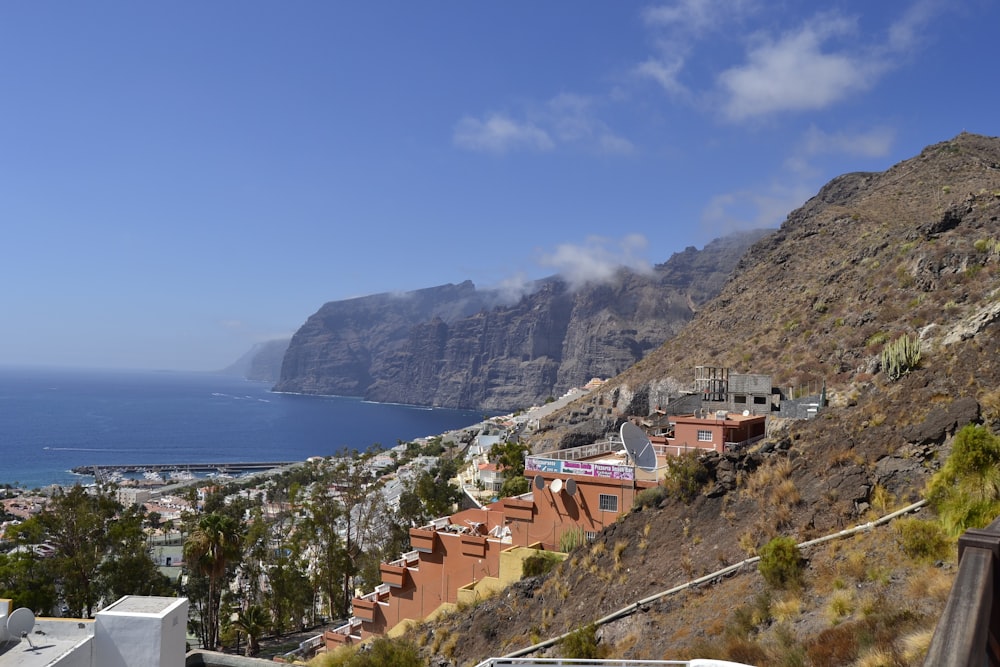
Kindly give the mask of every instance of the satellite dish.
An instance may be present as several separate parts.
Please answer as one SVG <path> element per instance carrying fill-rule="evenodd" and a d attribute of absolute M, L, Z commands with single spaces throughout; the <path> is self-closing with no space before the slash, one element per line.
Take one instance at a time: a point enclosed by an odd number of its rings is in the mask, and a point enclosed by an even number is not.
<path fill-rule="evenodd" d="M 6 629 L 11 638 L 18 639 L 22 638 L 27 639 L 30 646 L 34 648 L 28 635 L 32 631 L 35 621 L 34 613 L 30 609 L 24 608 L 18 608 L 6 619 Z"/>
<path fill-rule="evenodd" d="M 574 479 L 570 479 L 566 481 L 565 488 L 569 496 L 574 496 L 577 489 L 577 485 Z"/>
<path fill-rule="evenodd" d="M 550 489 L 553 494 L 557 494 L 561 491 L 563 487 L 563 483 L 562 479 L 557 478 L 552 481 L 550 485 Z"/>
<path fill-rule="evenodd" d="M 745 417 L 750 415 L 750 411 L 746 409 L 744 409 L 742 413 L 743 416 Z"/>
<path fill-rule="evenodd" d="M 544 478 L 540 474 L 536 474 L 533 479 L 533 484 L 536 489 L 540 490 L 544 489 Z"/>
<path fill-rule="evenodd" d="M 628 453 L 634 464 L 641 469 L 647 471 L 654 471 L 656 467 L 656 455 L 650 440 L 644 431 L 631 422 L 624 422 L 621 427 L 621 438 Z"/>

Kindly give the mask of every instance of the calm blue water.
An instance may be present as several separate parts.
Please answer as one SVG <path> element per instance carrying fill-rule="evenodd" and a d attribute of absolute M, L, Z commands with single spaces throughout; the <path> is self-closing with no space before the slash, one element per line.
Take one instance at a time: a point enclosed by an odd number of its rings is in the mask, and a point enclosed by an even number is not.
<path fill-rule="evenodd" d="M 302 460 L 315 455 L 331 455 L 345 448 L 360 449 L 377 442 L 385 446 L 474 424 L 482 419 L 483 412 L 436 409 L 369 403 L 350 398 L 305 396 L 270 393 L 270 385 L 220 375 L 164 372 L 72 370 L 0 367 L 0 482 L 30 487 L 91 481 L 91 477 L 77 477 L 68 471 L 77 465 Z"/>

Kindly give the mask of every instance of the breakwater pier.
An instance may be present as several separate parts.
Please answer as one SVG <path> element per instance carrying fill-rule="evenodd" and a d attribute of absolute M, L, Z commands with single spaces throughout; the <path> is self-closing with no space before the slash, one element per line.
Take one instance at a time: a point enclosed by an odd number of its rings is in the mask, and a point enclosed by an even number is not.
<path fill-rule="evenodd" d="M 234 476 L 250 473 L 266 471 L 299 463 L 298 461 L 281 461 L 277 462 L 223 462 L 191 463 L 149 464 L 127 464 L 78 466 L 71 469 L 74 474 L 94 476 L 96 481 L 106 481 L 120 475 L 153 473 L 162 474 L 188 473 L 192 475 L 225 475 Z"/>

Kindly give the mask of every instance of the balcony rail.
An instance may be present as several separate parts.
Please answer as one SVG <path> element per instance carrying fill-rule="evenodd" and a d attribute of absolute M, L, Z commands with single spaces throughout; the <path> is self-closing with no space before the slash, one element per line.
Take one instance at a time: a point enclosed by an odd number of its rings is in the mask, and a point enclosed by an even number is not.
<path fill-rule="evenodd" d="M 584 459 L 614 451 L 621 451 L 624 447 L 622 441 L 617 436 L 610 436 L 607 440 L 572 448 L 541 453 L 536 457 L 539 458 L 561 460 L 579 460 Z"/>
<path fill-rule="evenodd" d="M 475 667 L 541 667 L 558 666 L 571 667 L 575 666 L 604 667 L 663 667 L 667 666 L 682 667 L 754 667 L 739 663 L 708 659 L 678 660 L 636 660 L 614 659 L 579 659 L 557 658 L 491 658 L 479 664 Z"/>
<path fill-rule="evenodd" d="M 938 622 L 923 667 L 956 667 L 970 665 L 1000 667 L 1000 616 L 998 588 L 1000 584 L 1000 518 L 983 529 L 969 529 L 959 539 L 959 566 L 957 575 L 943 613 Z"/>

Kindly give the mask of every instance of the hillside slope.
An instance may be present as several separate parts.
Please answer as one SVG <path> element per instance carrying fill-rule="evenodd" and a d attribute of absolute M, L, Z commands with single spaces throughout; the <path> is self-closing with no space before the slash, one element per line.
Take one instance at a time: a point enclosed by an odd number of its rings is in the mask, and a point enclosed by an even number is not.
<path fill-rule="evenodd" d="M 927 481 L 948 454 L 954 434 L 966 423 L 983 423 L 1000 432 L 1000 139 L 963 134 L 879 174 L 849 174 L 836 179 L 789 217 L 777 233 L 753 245 L 720 295 L 705 306 L 682 332 L 605 386 L 551 417 L 533 443 L 535 451 L 564 444 L 581 432 L 603 435 L 627 413 L 646 415 L 652 402 L 666 401 L 666 386 L 690 386 L 695 364 L 774 374 L 776 386 L 827 385 L 832 404 L 817 419 L 777 425 L 759 452 L 706 459 L 711 480 L 692 501 L 670 497 L 607 528 L 593 544 L 578 548 L 554 575 L 524 582 L 468 612 L 423 627 L 413 636 L 445 663 L 462 665 L 580 627 L 644 597 L 748 557 L 775 535 L 789 535 L 800 541 L 859 524 L 920 498 Z M 918 643 L 934 625 L 948 590 L 955 554 L 936 563 L 903 554 L 899 529 L 891 526 L 809 552 L 803 589 L 776 592 L 751 568 L 732 578 L 643 607 L 638 613 L 600 629 L 597 635 L 615 658 L 725 657 L 755 664 L 846 665 L 881 650 L 880 659 L 863 664 L 919 665 L 905 642 Z M 924 353 L 918 367 L 893 382 L 881 370 L 880 353 L 885 343 L 902 334 L 918 337 Z M 440 636 L 462 637 L 448 656 L 433 648 Z M 610 416 L 591 420 L 596 405 L 616 407 Z"/>

